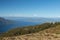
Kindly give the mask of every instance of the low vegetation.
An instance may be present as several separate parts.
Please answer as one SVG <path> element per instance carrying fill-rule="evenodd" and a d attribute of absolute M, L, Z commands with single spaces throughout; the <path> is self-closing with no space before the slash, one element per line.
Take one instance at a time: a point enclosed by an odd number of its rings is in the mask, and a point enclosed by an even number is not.
<path fill-rule="evenodd" d="M 57 23 L 46 23 L 39 25 L 34 26 L 30 26 L 19 28 L 13 29 L 7 32 L 2 34 L 1 37 L 6 37 L 15 36 L 27 34 L 34 33 L 47 29 L 53 27 L 57 27 L 55 26 L 60 25 L 60 22 L 55 22 Z"/>

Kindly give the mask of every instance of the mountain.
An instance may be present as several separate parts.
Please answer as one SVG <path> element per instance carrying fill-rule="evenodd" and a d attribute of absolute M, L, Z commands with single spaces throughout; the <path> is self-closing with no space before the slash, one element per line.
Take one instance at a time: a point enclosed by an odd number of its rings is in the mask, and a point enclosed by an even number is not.
<path fill-rule="evenodd" d="M 55 22 L 57 23 L 46 23 L 34 26 L 25 27 L 13 29 L 7 32 L 0 36 L 0 40 L 60 40 L 60 22 Z"/>
<path fill-rule="evenodd" d="M 0 17 L 0 33 L 5 31 L 7 26 L 8 28 L 9 26 L 10 25 L 14 22 L 11 20 L 9 20 L 2 17 Z"/>
<path fill-rule="evenodd" d="M 12 20 L 8 20 L 2 17 L 0 17 L 0 27 L 7 25 L 13 22 Z"/>
<path fill-rule="evenodd" d="M 0 27 L 5 26 L 7 23 L 8 25 L 8 20 L 3 19 L 5 18 L 0 17 Z"/>

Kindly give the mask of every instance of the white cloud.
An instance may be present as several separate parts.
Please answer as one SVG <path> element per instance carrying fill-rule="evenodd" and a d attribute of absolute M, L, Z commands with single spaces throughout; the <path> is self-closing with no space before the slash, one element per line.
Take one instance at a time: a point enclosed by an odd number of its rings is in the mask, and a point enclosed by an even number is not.
<path fill-rule="evenodd" d="M 5 15 L 2 15 L 2 17 L 38 17 L 38 15 L 36 14 L 9 14 Z"/>
<path fill-rule="evenodd" d="M 35 17 L 39 16 L 37 14 L 33 14 L 34 18 Z"/>

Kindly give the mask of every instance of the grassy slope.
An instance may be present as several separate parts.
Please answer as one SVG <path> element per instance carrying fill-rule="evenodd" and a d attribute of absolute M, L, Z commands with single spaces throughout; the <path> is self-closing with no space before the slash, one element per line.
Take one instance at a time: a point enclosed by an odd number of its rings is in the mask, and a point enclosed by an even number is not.
<path fill-rule="evenodd" d="M 9 31 L 3 35 L 3 36 L 7 37 L 5 39 L 11 39 L 12 40 L 12 39 L 18 39 L 18 40 L 60 40 L 59 38 L 60 38 L 60 23 L 55 23 L 55 24 L 52 24 L 52 23 L 45 23 L 41 25 L 38 25 L 33 27 L 33 26 L 30 26 L 31 27 L 18 28 L 10 31 Z M 26 31 L 26 30 L 29 30 L 29 31 Z M 34 29 L 34 30 L 31 29 Z M 24 35 L 24 34 L 26 34 Z M 38 29 L 39 29 L 39 30 Z M 20 31 L 21 30 L 21 31 Z M 34 30 L 35 30 L 35 31 Z M 28 33 L 27 33 L 28 32 Z M 20 35 L 20 36 L 19 36 Z M 1 37 L 0 37 L 1 38 Z M 26 38 L 25 38 L 26 37 Z M 4 39 L 4 38 L 3 39 Z"/>

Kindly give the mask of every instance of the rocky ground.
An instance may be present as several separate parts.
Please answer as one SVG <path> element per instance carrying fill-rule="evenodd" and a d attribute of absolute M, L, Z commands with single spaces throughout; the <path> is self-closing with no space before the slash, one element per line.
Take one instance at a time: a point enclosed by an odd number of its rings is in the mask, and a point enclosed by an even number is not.
<path fill-rule="evenodd" d="M 39 32 L 40 33 L 36 33 L 24 35 L 12 37 L 5 37 L 1 40 L 60 40 L 60 34 L 49 33 L 45 33 Z"/>

